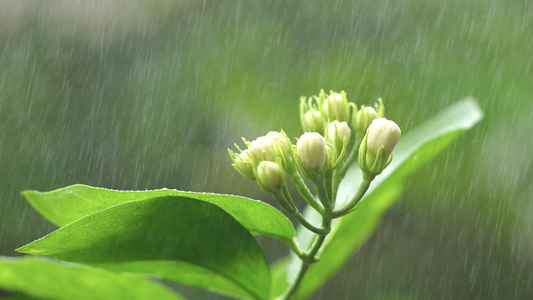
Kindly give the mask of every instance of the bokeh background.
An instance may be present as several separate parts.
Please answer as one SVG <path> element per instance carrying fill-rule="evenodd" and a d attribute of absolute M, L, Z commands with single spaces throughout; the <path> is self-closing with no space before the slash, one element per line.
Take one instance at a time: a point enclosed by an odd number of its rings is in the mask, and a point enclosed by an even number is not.
<path fill-rule="evenodd" d="M 376 234 L 313 299 L 533 299 L 533 137 L 533 1 L 481 0 L 245 1 L 147 1 L 57 1 L 30 1 L 4 0 L 0 2 L 0 255 L 16 255 L 14 249 L 53 230 L 19 195 L 25 189 L 50 190 L 78 183 L 117 189 L 139 189 L 172 188 L 243 195 L 272 203 L 271 199 L 252 182 L 243 179 L 230 165 L 227 149 L 244 136 L 251 139 L 282 127 L 290 136 L 299 136 L 298 97 L 316 94 L 322 89 L 347 91 L 350 99 L 358 104 L 372 104 L 378 96 L 384 98 L 388 115 L 407 132 L 443 108 L 468 95 L 477 98 L 486 118 L 408 181 L 407 190 L 398 203 L 386 214 Z M 288 252 L 283 244 L 271 239 L 259 238 L 271 263 Z M 191 289 L 185 292 L 197 298 L 216 298 L 211 294 Z"/>

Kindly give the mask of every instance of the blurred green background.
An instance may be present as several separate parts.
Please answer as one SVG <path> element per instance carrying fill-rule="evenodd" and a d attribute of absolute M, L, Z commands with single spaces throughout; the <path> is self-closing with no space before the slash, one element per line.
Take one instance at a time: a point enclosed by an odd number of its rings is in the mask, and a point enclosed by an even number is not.
<path fill-rule="evenodd" d="M 413 176 L 402 199 L 387 213 L 375 235 L 313 299 L 533 299 L 533 139 L 528 132 L 533 128 L 533 2 L 527 1 L 492 0 L 316 1 L 34 1 L 0 1 L 0 255 L 17 255 L 13 250 L 53 230 L 19 195 L 25 189 L 50 190 L 76 183 L 119 189 L 172 188 L 243 195 L 273 203 L 254 183 L 243 179 L 230 165 L 227 149 L 245 135 L 249 140 L 281 127 L 291 136 L 299 136 L 298 103 L 300 96 L 317 94 L 321 88 L 348 92 L 349 99 L 359 104 L 372 104 L 378 96 L 384 98 L 388 117 L 396 121 L 405 133 L 450 104 L 468 95 L 477 98 L 486 118 L 437 159 Z M 260 237 L 270 262 L 287 253 L 284 244 Z M 196 298 L 210 298 L 214 295 L 198 292 Z"/>

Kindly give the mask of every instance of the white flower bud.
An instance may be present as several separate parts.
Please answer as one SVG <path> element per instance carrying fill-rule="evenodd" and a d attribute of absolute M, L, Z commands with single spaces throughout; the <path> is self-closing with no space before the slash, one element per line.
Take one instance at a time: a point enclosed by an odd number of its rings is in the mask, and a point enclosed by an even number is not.
<path fill-rule="evenodd" d="M 359 149 L 359 164 L 364 175 L 368 178 L 372 178 L 380 174 L 390 163 L 392 159 L 391 154 L 395 146 L 401 135 L 401 131 L 397 124 L 384 118 L 380 118 L 373 121 L 367 130 L 366 134 Z"/>
<path fill-rule="evenodd" d="M 307 129 L 310 131 L 317 132 L 322 131 L 322 129 L 324 125 L 324 120 L 320 112 L 316 110 L 310 110 L 305 113 L 304 118 L 305 124 L 307 125 Z"/>
<path fill-rule="evenodd" d="M 327 97 L 323 103 L 323 110 L 326 117 L 328 119 L 331 121 L 335 120 L 342 121 L 349 121 L 349 107 L 348 102 L 344 94 L 338 93 L 333 93 Z"/>
<path fill-rule="evenodd" d="M 384 118 L 380 118 L 375 120 L 369 125 L 367 133 L 368 135 L 367 140 L 368 154 L 372 154 L 374 157 L 377 156 L 378 152 L 381 147 L 384 147 L 385 155 L 387 157 L 391 154 L 399 139 L 401 135 L 401 131 L 397 124 L 390 120 Z"/>
<path fill-rule="evenodd" d="M 253 167 L 251 159 L 249 150 L 245 150 L 235 157 L 235 161 L 233 166 L 245 177 L 251 179 L 255 178 L 254 177 L 253 172 Z"/>
<path fill-rule="evenodd" d="M 274 157 L 272 152 L 272 148 L 273 138 L 266 136 L 262 136 L 253 141 L 252 141 L 248 148 L 248 149 L 257 161 L 261 161 L 265 160 L 270 161 L 274 161 Z"/>
<path fill-rule="evenodd" d="M 279 132 L 271 131 L 265 136 L 272 139 L 272 142 L 276 143 L 282 146 L 283 150 L 286 152 L 288 152 L 290 148 L 290 143 L 284 135 Z"/>
<path fill-rule="evenodd" d="M 257 180 L 262 188 L 267 191 L 271 191 L 279 187 L 282 180 L 282 171 L 279 165 L 274 162 L 268 161 L 262 161 L 257 168 Z"/>
<path fill-rule="evenodd" d="M 351 135 L 351 131 L 349 127 L 346 122 L 341 122 L 335 121 L 328 124 L 328 139 L 329 137 L 331 143 L 335 144 L 339 148 L 338 141 L 340 141 L 340 145 L 342 148 L 342 143 L 345 138 L 346 140 L 346 144 L 348 144 L 350 140 Z"/>
<path fill-rule="evenodd" d="M 319 133 L 313 132 L 308 132 L 303 134 L 300 138 L 297 143 L 297 153 L 301 161 L 305 167 L 312 169 L 316 169 L 320 167 L 323 163 L 325 159 L 325 142 L 323 137 Z"/>
<path fill-rule="evenodd" d="M 355 116 L 354 123 L 354 128 L 356 128 L 357 132 L 362 132 L 363 134 L 366 130 L 374 120 L 379 118 L 379 116 L 375 109 L 371 107 L 365 107 L 363 106 L 357 113 Z"/>

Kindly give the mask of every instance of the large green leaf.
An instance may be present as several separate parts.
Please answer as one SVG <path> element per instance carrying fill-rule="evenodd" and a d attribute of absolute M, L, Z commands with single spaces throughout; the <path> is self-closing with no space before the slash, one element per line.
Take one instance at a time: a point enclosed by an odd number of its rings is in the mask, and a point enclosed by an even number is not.
<path fill-rule="evenodd" d="M 376 228 L 384 212 L 394 204 L 401 194 L 405 179 L 424 164 L 439 154 L 463 132 L 469 129 L 481 119 L 483 114 L 474 99 L 466 99 L 445 110 L 416 129 L 402 137 L 395 150 L 392 164 L 379 176 L 375 179 L 356 211 L 334 222 L 332 231 L 321 251 L 321 260 L 310 267 L 300 287 L 298 298 L 305 298 L 317 291 L 322 285 L 342 267 L 349 258 L 370 236 Z M 274 267 L 273 281 L 277 286 L 273 287 L 273 296 L 279 295 L 289 284 L 294 279 L 295 271 L 300 265 L 299 259 L 295 256 L 290 256 L 289 261 L 285 258 L 279 266 Z M 340 186 L 336 205 L 341 206 L 355 194 L 362 177 L 360 169 L 355 164 L 349 171 Z M 315 235 L 303 228 L 298 228 L 297 237 L 301 245 L 308 248 Z M 313 214 L 308 211 L 306 215 L 313 219 Z M 280 280 L 283 275 L 287 280 Z"/>
<path fill-rule="evenodd" d="M 97 188 L 78 184 L 48 192 L 26 191 L 22 193 L 36 210 L 51 222 L 59 226 L 63 226 L 85 216 L 96 212 L 114 205 L 134 200 L 165 196 L 180 196 L 199 200 L 215 204 L 230 214 L 251 232 L 273 237 L 280 239 L 291 244 L 295 233 L 294 228 L 289 220 L 283 214 L 273 207 L 265 203 L 240 196 L 206 193 L 197 193 L 166 189 L 147 191 L 119 191 L 101 188 Z"/>
<path fill-rule="evenodd" d="M 108 299 L 112 300 L 119 299 L 183 299 L 159 283 L 131 274 L 122 274 L 85 266 L 55 262 L 48 259 L 33 257 L 24 257 L 18 258 L 0 257 L 0 289 L 22 293 L 34 297 L 60 299 Z"/>
<path fill-rule="evenodd" d="M 206 202 L 179 196 L 166 196 L 121 203 L 77 220 L 17 250 L 20 252 L 37 255 L 42 255 L 65 261 L 81 263 L 115 271 L 140 273 L 192 285 L 246 298 L 267 299 L 270 291 L 270 272 L 262 250 L 248 230 L 239 223 L 230 215 L 215 205 Z"/>

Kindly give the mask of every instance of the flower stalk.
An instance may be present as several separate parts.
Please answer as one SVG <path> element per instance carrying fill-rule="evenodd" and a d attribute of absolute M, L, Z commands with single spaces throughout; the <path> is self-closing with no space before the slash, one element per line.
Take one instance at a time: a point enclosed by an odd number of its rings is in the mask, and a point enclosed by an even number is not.
<path fill-rule="evenodd" d="M 239 154 L 229 150 L 235 169 L 246 178 L 257 182 L 261 188 L 272 195 L 286 213 L 291 216 L 305 228 L 315 234 L 312 244 L 308 250 L 301 250 L 296 240 L 287 242 L 289 247 L 302 261 L 296 278 L 290 285 L 286 292 L 279 299 L 294 299 L 310 265 L 319 261 L 318 254 L 331 230 L 332 220 L 342 217 L 357 209 L 369 188 L 372 181 L 378 175 L 391 163 L 393 150 L 401 134 L 399 127 L 393 122 L 384 118 L 384 107 L 381 99 L 372 107 L 361 106 L 358 110 L 356 104 L 349 102 L 345 91 L 339 93 L 331 91 L 329 95 L 322 90 L 318 96 L 300 98 L 300 121 L 304 132 L 294 145 L 284 132 L 271 132 L 250 142 L 243 140 L 248 149 L 242 150 L 236 145 Z M 354 164 L 357 160 L 364 176 L 355 195 L 342 207 L 335 210 L 337 195 L 340 184 L 350 166 Z M 322 217 L 321 226 L 314 225 L 305 218 L 298 209 L 287 187 L 286 177 L 290 178 L 304 201 Z M 314 193 L 309 187 L 308 182 L 313 187 Z"/>

